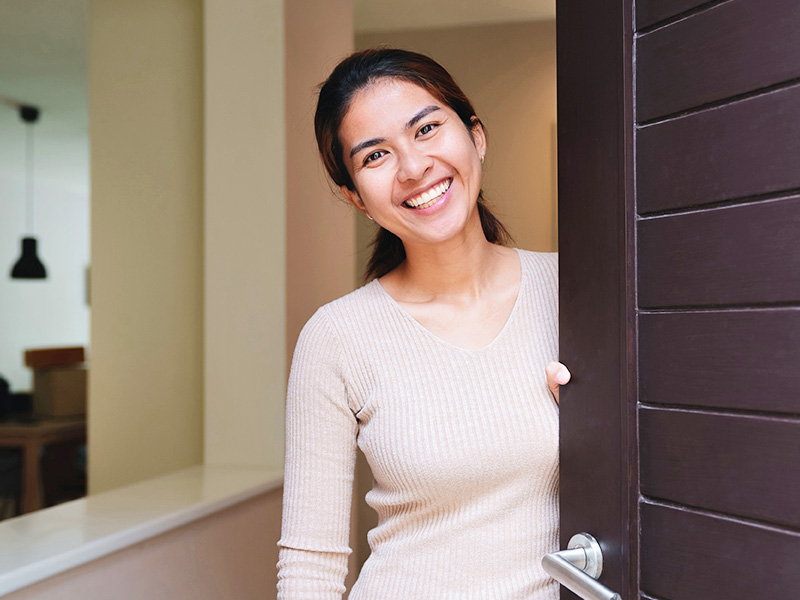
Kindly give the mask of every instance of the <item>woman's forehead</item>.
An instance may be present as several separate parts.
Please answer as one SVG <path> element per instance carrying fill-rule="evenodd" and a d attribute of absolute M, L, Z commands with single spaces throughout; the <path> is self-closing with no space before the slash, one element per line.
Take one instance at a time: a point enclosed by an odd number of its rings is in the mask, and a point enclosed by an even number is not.
<path fill-rule="evenodd" d="M 354 129 L 369 128 L 373 129 L 378 128 L 389 131 L 404 127 L 413 116 L 426 107 L 431 106 L 446 109 L 446 106 L 421 86 L 407 81 L 391 78 L 382 78 L 370 84 L 355 94 L 342 121 L 340 135 L 344 141 Z"/>
<path fill-rule="evenodd" d="M 420 96 L 430 98 L 434 98 L 426 88 L 419 84 L 405 79 L 393 77 L 382 77 L 372 81 L 357 91 L 354 96 L 354 100 L 360 96 L 409 97 L 413 97 Z"/>

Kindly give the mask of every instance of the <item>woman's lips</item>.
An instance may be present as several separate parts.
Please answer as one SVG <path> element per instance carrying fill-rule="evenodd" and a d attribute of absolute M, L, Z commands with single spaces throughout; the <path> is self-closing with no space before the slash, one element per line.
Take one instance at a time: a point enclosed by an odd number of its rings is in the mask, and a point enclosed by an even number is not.
<path fill-rule="evenodd" d="M 452 182 L 452 178 L 449 178 L 444 181 L 413 197 L 407 200 L 403 203 L 407 208 L 416 209 L 424 209 L 434 205 L 448 190 Z"/>

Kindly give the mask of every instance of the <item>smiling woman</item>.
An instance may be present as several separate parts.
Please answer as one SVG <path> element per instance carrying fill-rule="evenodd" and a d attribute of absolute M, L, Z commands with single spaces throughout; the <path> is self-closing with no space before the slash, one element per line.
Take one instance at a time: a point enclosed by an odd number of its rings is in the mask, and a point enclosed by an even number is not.
<path fill-rule="evenodd" d="M 349 516 L 356 445 L 365 453 L 376 483 L 365 499 L 379 514 L 379 524 L 368 535 L 372 551 L 349 595 L 351 599 L 482 598 L 541 600 L 557 598 L 557 586 L 540 568 L 541 556 L 556 549 L 558 538 L 558 464 L 556 378 L 567 370 L 557 362 L 557 255 L 507 248 L 507 232 L 488 209 L 481 195 L 482 165 L 487 146 L 484 128 L 467 99 L 444 68 L 425 56 L 400 50 L 382 49 L 359 52 L 343 60 L 321 88 L 315 123 L 320 152 L 330 175 L 350 203 L 381 226 L 368 272 L 374 279 L 360 289 L 320 308 L 306 325 L 297 344 L 290 378 L 287 406 L 287 447 L 278 598 L 341 598 L 348 554 Z"/>
<path fill-rule="evenodd" d="M 434 113 L 444 111 L 451 126 L 460 123 L 464 132 L 480 138 L 481 150 L 472 141 L 475 158 L 483 162 L 486 143 L 484 128 L 469 100 L 444 68 L 424 55 L 396 50 L 382 50 L 357 53 L 337 67 L 321 90 L 315 120 L 315 127 L 319 151 L 330 176 L 350 201 L 356 200 L 353 165 L 357 154 L 364 154 L 359 170 L 365 166 L 364 161 L 382 158 L 389 150 L 376 147 L 387 141 L 379 132 L 390 124 L 381 122 L 394 108 L 384 104 L 392 98 L 402 103 L 405 90 L 414 92 L 416 100 L 424 98 L 427 91 L 428 105 L 422 100 L 417 113 L 410 107 L 404 108 L 411 114 L 396 117 L 405 133 L 423 141 L 431 137 L 443 117 Z M 375 249 L 367 270 L 367 279 L 385 275 L 405 259 L 405 248 L 395 232 L 381 226 L 374 243 Z M 477 209 L 484 235 L 490 243 L 509 244 L 511 238 L 504 226 L 492 213 L 479 190 Z M 355 99 L 370 91 L 371 102 L 364 103 L 364 114 L 372 109 L 374 122 L 370 125 L 360 121 L 350 108 Z M 346 125 L 365 127 L 365 139 L 354 140 L 346 153 L 343 147 Z M 394 96 L 371 89 L 374 82 L 390 88 L 405 85 L 405 89 L 396 89 Z M 353 203 L 361 210 L 360 202 Z M 343 123 L 346 112 L 348 119 Z M 423 120 L 430 116 L 430 122 Z"/>
<path fill-rule="evenodd" d="M 486 145 L 481 125 L 476 123 L 467 128 L 451 108 L 434 104 L 436 99 L 416 84 L 385 78 L 359 93 L 342 122 L 339 133 L 353 187 L 342 185 L 342 192 L 353 205 L 402 240 L 407 253 L 409 244 L 427 244 L 461 235 L 471 235 L 470 226 L 480 228 L 477 206 L 472 200 L 480 193 L 481 161 Z M 369 139 L 376 132 L 379 137 Z M 367 137 L 367 142 L 358 141 Z"/>

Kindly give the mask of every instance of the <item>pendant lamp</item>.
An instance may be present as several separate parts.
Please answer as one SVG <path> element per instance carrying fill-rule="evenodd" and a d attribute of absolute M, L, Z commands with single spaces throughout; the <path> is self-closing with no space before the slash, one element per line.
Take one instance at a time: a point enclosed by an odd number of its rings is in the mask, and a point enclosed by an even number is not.
<path fill-rule="evenodd" d="M 37 255 L 37 241 L 33 234 L 34 217 L 33 210 L 34 148 L 33 143 L 33 126 L 38 120 L 40 112 L 38 108 L 27 105 L 20 105 L 19 110 L 20 117 L 26 124 L 26 224 L 29 235 L 21 239 L 21 255 L 11 270 L 11 279 L 43 279 L 47 277 L 45 267 Z"/>

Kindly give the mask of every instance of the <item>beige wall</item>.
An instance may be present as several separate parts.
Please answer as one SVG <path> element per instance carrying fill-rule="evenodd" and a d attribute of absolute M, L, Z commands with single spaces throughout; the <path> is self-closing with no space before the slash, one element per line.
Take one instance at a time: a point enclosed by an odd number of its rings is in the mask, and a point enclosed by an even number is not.
<path fill-rule="evenodd" d="M 479 116 L 487 126 L 489 146 L 486 157 L 484 188 L 487 199 L 497 208 L 499 215 L 514 236 L 517 246 L 531 250 L 552 251 L 557 249 L 556 172 L 555 155 L 556 75 L 555 20 L 416 31 L 386 32 L 357 35 L 356 46 L 360 48 L 383 44 L 420 51 L 433 57 L 448 69 L 473 103 Z"/>
<path fill-rule="evenodd" d="M 205 97 L 205 464 L 282 465 L 285 382 L 285 270 L 286 250 L 285 213 L 286 181 L 284 105 L 284 39 L 283 0 L 204 0 Z"/>
<path fill-rule="evenodd" d="M 89 491 L 98 492 L 202 462 L 202 69 L 201 8 L 199 0 L 144 0 L 134 3 L 123 0 L 90 1 L 88 62 L 91 151 L 91 260 L 92 264 L 91 369 L 89 389 Z"/>
<path fill-rule="evenodd" d="M 286 3 L 285 14 L 286 32 L 287 223 L 287 352 L 290 358 L 301 328 L 319 306 L 353 290 L 355 273 L 355 211 L 334 195 L 316 150 L 313 123 L 317 87 L 328 75 L 338 61 L 353 50 L 353 31 L 352 0 L 304 0 Z"/>
<path fill-rule="evenodd" d="M 299 331 L 318 307 L 353 290 L 355 286 L 355 211 L 334 195 L 317 153 L 313 127 L 317 87 L 328 75 L 338 61 L 353 50 L 352 0 L 296 0 L 285 4 L 286 55 L 285 60 L 287 194 L 286 219 L 287 240 L 286 253 L 287 272 L 286 277 L 287 325 L 286 352 L 290 362 Z M 350 587 L 357 573 L 354 553 L 350 558 L 350 568 L 346 586 Z"/>
<path fill-rule="evenodd" d="M 189 600 L 267 600 L 276 598 L 277 573 L 275 567 L 277 560 L 282 490 L 278 489 L 234 506 L 229 509 L 58 575 L 6 596 L 10 600 L 90 600 L 99 599 L 132 600 L 152 599 Z"/>
<path fill-rule="evenodd" d="M 284 8 L 284 0 L 151 0 L 133 4 L 114 0 L 90 3 L 90 43 L 93 234 L 92 380 L 90 384 L 90 480 L 93 493 L 198 463 L 280 465 L 283 458 L 283 417 L 287 360 L 301 326 L 319 305 L 354 289 L 354 229 L 352 212 L 332 195 L 315 153 L 311 123 L 316 85 L 353 45 L 351 0 L 302 0 Z"/>
<path fill-rule="evenodd" d="M 354 213 L 334 198 L 315 153 L 311 123 L 316 85 L 353 46 L 351 0 L 303 0 L 284 7 L 284 0 L 148 0 L 138 3 L 94 0 L 90 5 L 89 67 L 91 86 L 93 300 L 92 375 L 90 386 L 90 481 L 93 494 L 195 464 L 281 464 L 283 457 L 283 416 L 287 359 L 301 326 L 319 305 L 354 289 Z M 280 514 L 279 494 L 264 505 L 206 520 L 55 577 L 19 593 L 13 597 L 94 597 L 98 590 L 113 589 L 115 597 L 269 598 L 273 596 Z"/>

